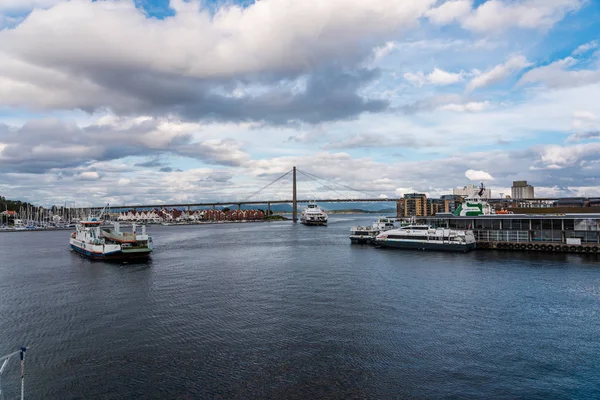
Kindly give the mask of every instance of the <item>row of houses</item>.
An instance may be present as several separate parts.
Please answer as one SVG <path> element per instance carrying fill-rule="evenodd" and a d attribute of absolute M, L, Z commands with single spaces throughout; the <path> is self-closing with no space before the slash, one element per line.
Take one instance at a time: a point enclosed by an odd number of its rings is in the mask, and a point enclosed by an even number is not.
<path fill-rule="evenodd" d="M 215 221 L 261 220 L 265 218 L 265 213 L 261 210 L 192 210 L 188 211 L 173 209 L 154 209 L 144 211 L 130 210 L 119 213 L 117 217 L 117 221 L 128 222 L 157 223 L 168 222 L 192 222 Z"/>

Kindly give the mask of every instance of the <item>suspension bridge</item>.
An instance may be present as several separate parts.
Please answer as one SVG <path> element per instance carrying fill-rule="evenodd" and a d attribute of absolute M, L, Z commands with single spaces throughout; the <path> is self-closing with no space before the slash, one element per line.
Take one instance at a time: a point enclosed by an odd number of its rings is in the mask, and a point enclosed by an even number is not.
<path fill-rule="evenodd" d="M 261 188 L 239 200 L 231 201 L 199 202 L 192 203 L 156 204 L 144 204 L 109 206 L 112 211 L 164 208 L 185 209 L 189 210 L 193 208 L 204 207 L 227 207 L 236 206 L 240 209 L 245 205 L 266 205 L 268 214 L 270 214 L 272 205 L 279 204 L 292 204 L 292 220 L 297 223 L 298 204 L 311 202 L 324 203 L 372 202 L 396 202 L 400 200 L 399 198 L 374 198 L 371 194 L 366 191 L 355 189 L 349 186 L 320 177 L 311 173 L 299 170 L 294 166 L 293 168 Z M 323 188 L 340 196 L 337 198 L 298 198 L 298 191 L 297 184 L 299 175 L 300 175 L 319 184 Z M 291 175 L 292 184 L 291 198 L 265 199 L 257 199 L 258 196 L 277 183 L 282 181 Z M 360 193 L 363 197 L 348 196 L 339 191 L 342 190 L 349 190 L 354 193 Z M 99 211 L 102 207 L 87 208 L 93 211 Z M 339 189 L 340 185 L 343 189 Z"/>

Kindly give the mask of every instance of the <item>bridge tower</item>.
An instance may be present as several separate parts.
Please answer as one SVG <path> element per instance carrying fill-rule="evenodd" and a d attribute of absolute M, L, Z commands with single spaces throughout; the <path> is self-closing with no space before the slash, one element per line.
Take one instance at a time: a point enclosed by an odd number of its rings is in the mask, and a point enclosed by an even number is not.
<path fill-rule="evenodd" d="M 294 166 L 293 169 L 293 212 L 292 210 L 293 216 L 293 222 L 296 223 L 297 221 L 297 197 L 296 176 L 296 166 Z"/>

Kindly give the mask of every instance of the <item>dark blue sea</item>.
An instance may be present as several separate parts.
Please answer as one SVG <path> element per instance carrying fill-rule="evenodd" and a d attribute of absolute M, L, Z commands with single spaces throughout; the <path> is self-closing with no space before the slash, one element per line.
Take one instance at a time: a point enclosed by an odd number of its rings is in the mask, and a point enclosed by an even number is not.
<path fill-rule="evenodd" d="M 27 344 L 25 391 L 27 399 L 591 399 L 600 398 L 600 261 L 597 255 L 537 254 L 479 251 L 466 254 L 389 250 L 350 244 L 348 235 L 351 225 L 371 223 L 377 216 L 337 216 L 332 216 L 328 227 L 308 227 L 290 222 L 148 227 L 156 246 L 150 262 L 143 264 L 110 264 L 91 262 L 68 250 L 69 231 L 0 233 L 0 356 Z M 12 359 L 2 379 L 9 400 L 19 396 L 19 362 Z"/>

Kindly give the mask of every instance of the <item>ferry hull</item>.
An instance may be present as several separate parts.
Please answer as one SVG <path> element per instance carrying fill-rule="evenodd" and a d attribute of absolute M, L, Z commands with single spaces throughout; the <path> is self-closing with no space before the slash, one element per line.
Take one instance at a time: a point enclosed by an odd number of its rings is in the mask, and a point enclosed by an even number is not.
<path fill-rule="evenodd" d="M 370 244 L 374 243 L 375 239 L 375 236 L 361 235 L 351 235 L 350 238 L 352 244 Z"/>
<path fill-rule="evenodd" d="M 404 249 L 421 250 L 441 251 L 458 252 L 467 252 L 476 248 L 476 244 L 474 243 L 463 244 L 445 243 L 444 244 L 440 243 L 414 242 L 406 241 L 376 240 L 375 244 L 380 247 L 384 247 Z"/>
<path fill-rule="evenodd" d="M 327 225 L 327 221 L 317 221 L 305 220 L 301 220 L 301 223 L 308 226 L 323 226 Z"/>
<path fill-rule="evenodd" d="M 148 249 L 138 250 L 122 251 L 122 250 L 109 253 L 100 253 L 89 251 L 71 243 L 71 249 L 81 255 L 93 260 L 141 260 L 148 259 L 152 250 Z"/>

